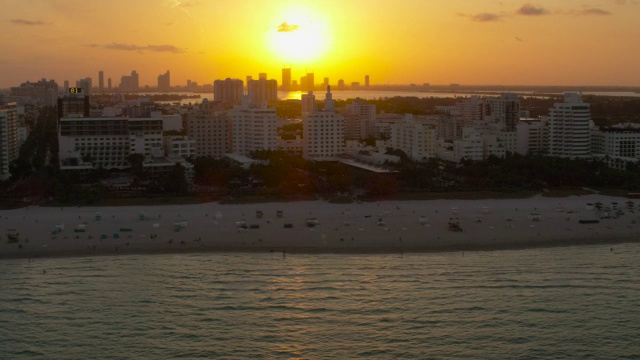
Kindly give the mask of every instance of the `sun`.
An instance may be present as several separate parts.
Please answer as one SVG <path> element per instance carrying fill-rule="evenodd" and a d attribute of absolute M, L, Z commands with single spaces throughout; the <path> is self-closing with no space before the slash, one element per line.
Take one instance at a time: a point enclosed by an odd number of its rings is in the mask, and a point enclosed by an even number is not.
<path fill-rule="evenodd" d="M 269 31 L 269 46 L 274 56 L 280 61 L 284 63 L 307 63 L 320 60 L 325 54 L 328 48 L 328 38 L 326 28 L 317 20 L 313 21 L 307 18 L 293 15 L 289 17 Z"/>

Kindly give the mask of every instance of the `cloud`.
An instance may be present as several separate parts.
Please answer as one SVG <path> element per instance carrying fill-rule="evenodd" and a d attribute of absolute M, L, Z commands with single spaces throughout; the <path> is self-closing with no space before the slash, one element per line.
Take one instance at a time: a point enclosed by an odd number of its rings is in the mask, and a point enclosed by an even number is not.
<path fill-rule="evenodd" d="M 111 50 L 132 51 L 137 51 L 141 52 L 146 51 L 158 52 L 181 53 L 187 52 L 186 50 L 177 47 L 173 45 L 151 45 L 143 46 L 132 44 L 114 43 L 101 45 L 97 44 L 90 44 L 84 45 L 85 47 L 102 48 Z"/>
<path fill-rule="evenodd" d="M 280 32 L 290 32 L 295 31 L 299 29 L 299 25 L 294 24 L 290 24 L 286 22 L 284 22 L 279 25 L 278 26 L 277 31 Z"/>
<path fill-rule="evenodd" d="M 502 16 L 492 13 L 480 13 L 473 15 L 469 16 L 469 17 L 472 21 L 481 22 L 493 22 L 500 21 Z"/>
<path fill-rule="evenodd" d="M 17 25 L 36 26 L 45 25 L 45 22 L 39 21 L 33 21 L 22 19 L 12 19 L 7 21 L 11 23 Z"/>
<path fill-rule="evenodd" d="M 611 15 L 611 12 L 602 9 L 596 8 L 587 8 L 589 9 L 585 9 L 579 12 L 578 15 L 591 15 L 602 16 Z"/>
<path fill-rule="evenodd" d="M 636 0 L 613 0 L 613 4 L 614 3 L 617 5 L 626 5 L 628 4 L 633 5 L 637 5 L 638 3 L 638 1 Z"/>
<path fill-rule="evenodd" d="M 524 4 L 521 8 L 517 10 L 517 14 L 521 15 L 530 16 L 539 16 L 548 14 L 549 12 L 548 10 L 542 7 L 536 7 L 528 3 Z"/>
<path fill-rule="evenodd" d="M 523 42 L 524 40 L 520 37 L 515 37 L 515 40 L 519 42 Z"/>

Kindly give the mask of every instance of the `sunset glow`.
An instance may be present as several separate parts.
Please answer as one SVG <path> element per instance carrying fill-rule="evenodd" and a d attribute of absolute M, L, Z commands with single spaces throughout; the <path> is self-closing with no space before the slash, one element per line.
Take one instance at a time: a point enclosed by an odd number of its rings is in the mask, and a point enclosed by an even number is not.
<path fill-rule="evenodd" d="M 0 20 L 0 43 L 2 49 L 0 87 L 45 77 L 71 81 L 103 71 L 117 83 L 121 76 L 138 70 L 141 84 L 155 84 L 157 75 L 171 69 L 174 84 L 183 84 L 188 80 L 211 84 L 214 79 L 230 77 L 242 78 L 264 72 L 278 80 L 282 65 L 291 66 L 294 80 L 313 69 L 319 79 L 362 81 L 363 75 L 370 75 L 373 84 L 402 84 L 427 82 L 432 84 L 629 85 L 639 85 L 640 39 L 640 5 L 635 1 L 603 0 L 596 4 L 580 0 L 563 1 L 542 0 L 532 3 L 517 1 L 488 2 L 473 0 L 434 1 L 401 0 L 396 2 L 355 0 L 349 1 L 261 1 L 149 0 L 76 3 L 58 0 L 24 1 L 0 0 L 3 11 Z"/>

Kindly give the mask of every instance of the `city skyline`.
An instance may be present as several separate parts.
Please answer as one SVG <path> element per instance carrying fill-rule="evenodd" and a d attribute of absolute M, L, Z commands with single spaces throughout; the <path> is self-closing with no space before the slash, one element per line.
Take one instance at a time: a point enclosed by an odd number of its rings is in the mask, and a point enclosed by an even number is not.
<path fill-rule="evenodd" d="M 640 3 L 635 0 L 566 1 L 561 4 L 549 0 L 480 2 L 468 0 L 426 2 L 407 0 L 392 3 L 379 1 L 320 2 L 300 1 L 257 2 L 251 1 L 224 2 L 171 0 L 77 4 L 54 0 L 25 2 L 0 0 L 4 15 L 0 19 L 0 45 L 4 50 L 0 65 L 0 88 L 51 77 L 59 83 L 91 77 L 97 86 L 99 70 L 117 86 L 121 77 L 136 69 L 140 74 L 140 86 L 155 86 L 159 75 L 171 70 L 171 85 L 185 85 L 189 79 L 202 84 L 212 84 L 214 79 L 255 77 L 263 72 L 280 83 L 281 68 L 291 66 L 293 81 L 312 71 L 321 79 L 327 76 L 334 85 L 338 79 L 363 83 L 366 75 L 370 75 L 372 84 L 406 84 L 410 83 L 459 84 L 636 86 L 640 84 L 640 75 L 635 69 L 640 59 L 640 27 L 635 24 L 640 15 Z"/>

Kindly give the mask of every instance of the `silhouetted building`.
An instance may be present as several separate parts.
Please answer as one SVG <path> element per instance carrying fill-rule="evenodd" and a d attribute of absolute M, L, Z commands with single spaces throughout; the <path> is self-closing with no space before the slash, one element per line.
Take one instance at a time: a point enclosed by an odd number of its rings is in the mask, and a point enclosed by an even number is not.
<path fill-rule="evenodd" d="M 345 83 L 343 79 L 339 79 L 338 82 L 338 88 L 343 89 L 345 87 Z"/>
<path fill-rule="evenodd" d="M 165 74 L 160 74 L 158 77 L 158 90 L 161 91 L 170 91 L 170 72 L 168 69 Z"/>
<path fill-rule="evenodd" d="M 102 91 L 104 90 L 104 73 L 103 71 L 99 71 L 98 76 L 99 74 L 99 90 Z"/>
<path fill-rule="evenodd" d="M 258 80 L 253 80 L 249 81 L 247 85 L 248 89 L 248 94 L 250 98 L 253 103 L 268 102 L 277 100 L 277 81 L 272 79 L 273 80 L 268 80 L 261 78 Z"/>
<path fill-rule="evenodd" d="M 365 78 L 365 86 L 367 89 L 370 85 L 369 81 L 370 81 L 369 75 L 366 75 Z"/>
<path fill-rule="evenodd" d="M 76 86 L 77 88 L 81 88 L 84 94 L 86 95 L 90 95 L 92 90 L 92 79 L 89 77 L 85 77 L 87 78 L 81 79 L 76 81 Z"/>
<path fill-rule="evenodd" d="M 111 90 L 112 88 L 112 79 L 110 78 L 108 78 L 108 90 Z"/>
<path fill-rule="evenodd" d="M 53 80 L 48 80 L 44 79 L 34 83 L 28 81 L 22 84 L 18 87 L 11 87 L 11 92 L 10 96 L 14 98 L 19 104 L 30 104 L 48 106 L 55 106 L 57 102 L 58 90 L 58 84 Z"/>
<path fill-rule="evenodd" d="M 134 70 L 135 71 L 132 71 L 130 76 L 121 76 L 120 90 L 123 91 L 137 91 L 139 88 L 139 77 L 138 73 Z"/>
<path fill-rule="evenodd" d="M 291 85 L 291 68 L 283 68 L 282 71 L 282 90 L 285 91 L 290 91 L 292 90 Z"/>
<path fill-rule="evenodd" d="M 243 94 L 243 82 L 239 79 L 234 79 L 228 78 L 224 80 L 214 80 L 214 101 L 216 101 L 225 104 L 233 105 L 237 105 L 241 103 Z"/>

